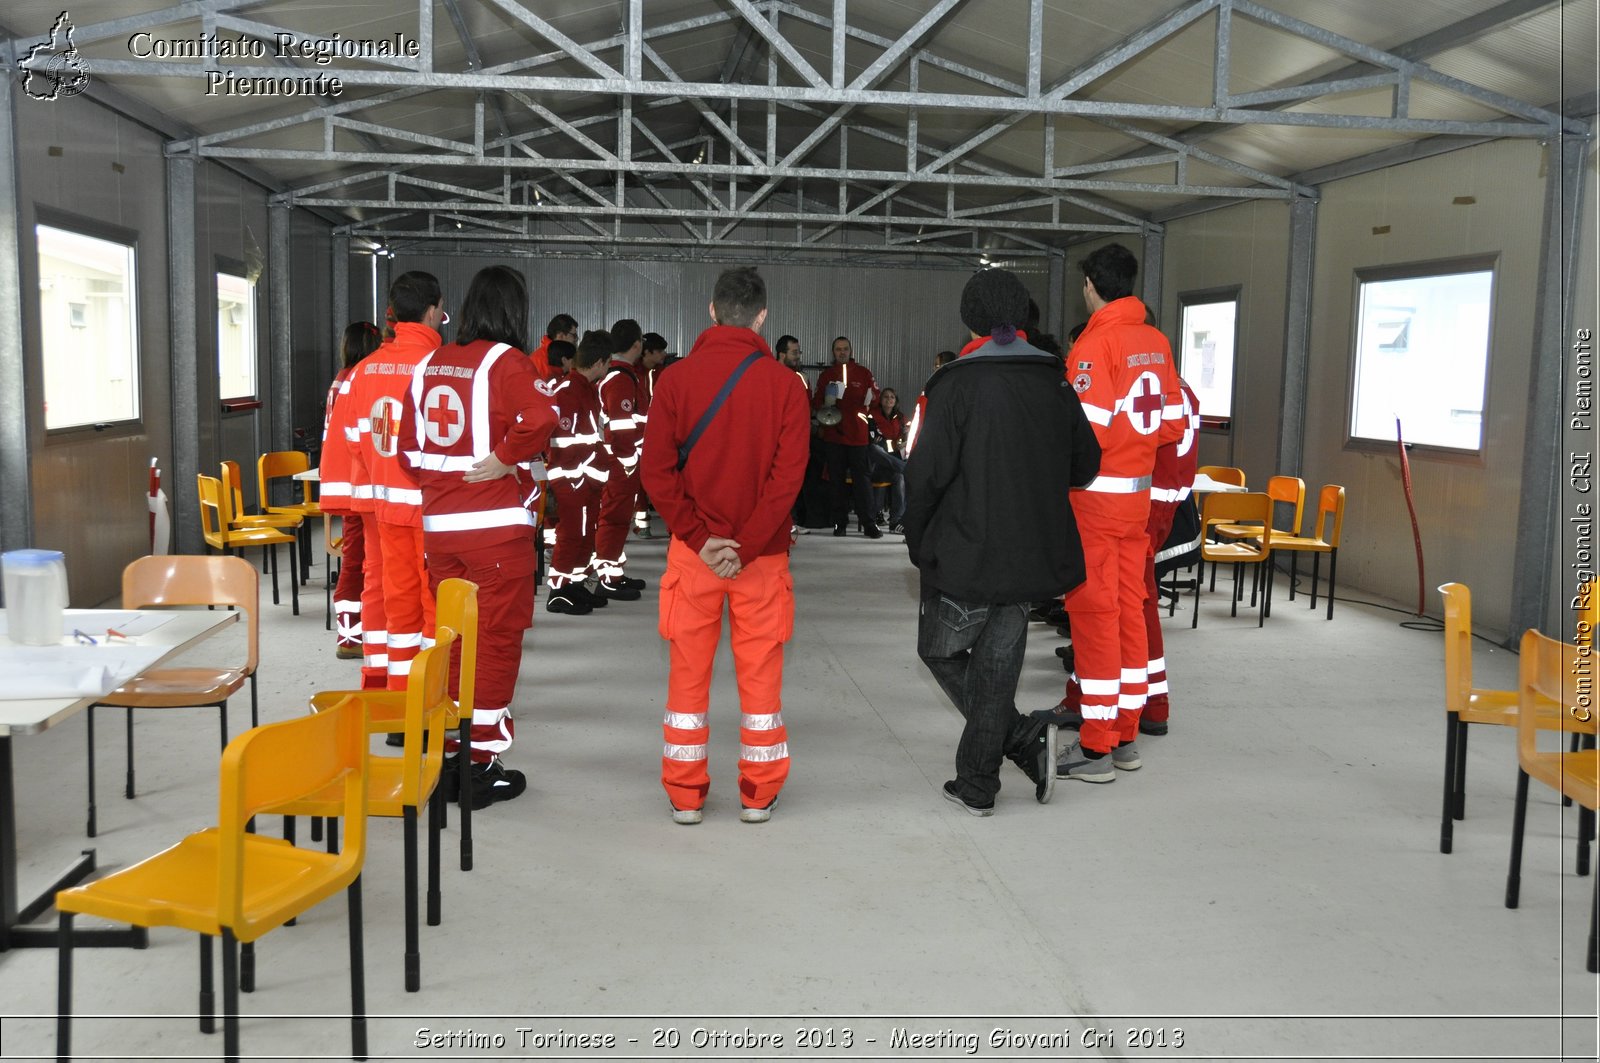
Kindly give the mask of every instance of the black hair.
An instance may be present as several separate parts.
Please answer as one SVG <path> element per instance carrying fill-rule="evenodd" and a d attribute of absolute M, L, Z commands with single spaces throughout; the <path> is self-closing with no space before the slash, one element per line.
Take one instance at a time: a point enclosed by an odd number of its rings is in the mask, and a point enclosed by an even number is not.
<path fill-rule="evenodd" d="M 967 282 L 960 297 L 959 315 L 964 325 L 976 336 L 988 337 L 997 329 L 1008 327 L 1014 329 L 1021 328 L 1026 324 L 1030 300 L 1025 287 L 1015 274 L 1005 269 L 991 268 L 976 272 Z"/>
<path fill-rule="evenodd" d="M 778 339 L 774 348 L 776 357 L 780 357 L 787 352 L 790 345 L 798 343 L 798 339 L 791 335 L 785 334 Z"/>
<path fill-rule="evenodd" d="M 404 273 L 392 281 L 389 292 L 389 302 L 396 322 L 420 322 L 428 308 L 442 304 L 442 294 L 439 280 L 429 272 L 412 270 Z"/>
<path fill-rule="evenodd" d="M 525 349 L 526 339 L 525 334 L 528 306 L 526 283 L 521 273 L 507 266 L 495 265 L 484 268 L 475 274 L 464 297 L 455 342 L 463 345 L 482 340 L 508 344 L 520 351 Z"/>
<path fill-rule="evenodd" d="M 343 334 L 341 346 L 342 364 L 345 369 L 352 368 L 378 348 L 382 341 L 382 334 L 375 325 L 367 321 L 357 321 L 348 325 Z"/>
<path fill-rule="evenodd" d="M 615 353 L 623 353 L 632 348 L 634 343 L 642 341 L 643 333 L 637 321 L 630 319 L 620 319 L 611 326 L 610 333 Z"/>
<path fill-rule="evenodd" d="M 1132 252 L 1120 243 L 1112 243 L 1096 250 L 1083 259 L 1079 265 L 1101 299 L 1108 303 L 1133 294 L 1133 284 L 1138 272 L 1138 262 Z"/>
<path fill-rule="evenodd" d="M 575 368 L 580 370 L 589 368 L 599 362 L 608 361 L 614 352 L 612 336 L 604 330 L 590 330 L 585 332 L 578 344 L 573 364 Z"/>
<path fill-rule="evenodd" d="M 955 352 L 951 350 L 945 350 L 940 352 L 936 355 L 935 368 L 939 368 L 948 363 L 956 360 L 957 356 Z"/>
<path fill-rule="evenodd" d="M 548 323 L 545 330 L 545 336 L 553 340 L 558 334 L 568 332 L 576 333 L 578 326 L 577 320 L 570 315 L 563 313 L 554 316 Z"/>
<path fill-rule="evenodd" d="M 547 349 L 547 356 L 552 369 L 560 368 L 563 362 L 572 360 L 576 354 L 576 346 L 568 340 L 551 340 Z"/>
<path fill-rule="evenodd" d="M 842 340 L 851 346 L 853 354 L 853 344 L 847 336 L 840 335 L 834 338 L 834 339 L 830 344 L 830 352 L 831 354 L 832 347 Z"/>
<path fill-rule="evenodd" d="M 668 346 L 667 341 L 662 335 L 654 332 L 645 332 L 642 337 L 642 347 L 644 351 L 660 351 L 665 352 Z"/>
<path fill-rule="evenodd" d="M 767 306 L 766 284 L 755 266 L 731 268 L 722 272 L 715 283 L 712 299 L 716 322 L 722 325 L 750 328 Z"/>

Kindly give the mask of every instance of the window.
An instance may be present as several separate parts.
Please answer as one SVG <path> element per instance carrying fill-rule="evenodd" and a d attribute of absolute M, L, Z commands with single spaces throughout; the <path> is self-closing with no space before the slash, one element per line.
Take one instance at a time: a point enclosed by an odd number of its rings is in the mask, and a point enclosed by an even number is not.
<path fill-rule="evenodd" d="M 220 271 L 216 274 L 217 290 L 217 339 L 220 397 L 224 399 L 250 399 L 256 396 L 257 339 L 254 284 L 245 277 Z"/>
<path fill-rule="evenodd" d="M 1240 288 L 1180 294 L 1180 373 L 1196 394 L 1204 421 L 1211 425 L 1225 425 L 1231 418 L 1231 412 Z"/>
<path fill-rule="evenodd" d="M 1492 258 L 1481 258 L 1443 263 L 1357 271 L 1358 287 L 1350 432 L 1351 438 L 1395 442 L 1397 426 L 1408 443 L 1475 452 L 1481 449 L 1494 274 Z"/>
<path fill-rule="evenodd" d="M 120 242 L 39 223 L 35 228 L 38 258 L 41 340 L 46 430 L 137 420 L 140 415 L 135 280 L 135 249 L 131 242 Z"/>

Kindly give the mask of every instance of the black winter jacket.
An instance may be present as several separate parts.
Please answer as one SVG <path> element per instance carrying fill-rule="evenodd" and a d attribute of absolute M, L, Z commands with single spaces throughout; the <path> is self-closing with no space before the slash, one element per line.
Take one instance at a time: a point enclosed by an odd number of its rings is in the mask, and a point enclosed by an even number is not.
<path fill-rule="evenodd" d="M 992 341 L 936 371 L 925 389 L 926 404 L 921 431 L 907 464 L 905 527 L 908 550 L 924 581 L 951 597 L 964 602 L 999 603 L 1037 602 L 1058 596 L 1083 582 L 1086 573 L 1081 543 L 1069 498 L 1069 487 L 1087 485 L 1098 473 L 1101 451 L 1073 388 L 1063 375 L 1060 360 L 1019 339 L 1004 347 Z"/>

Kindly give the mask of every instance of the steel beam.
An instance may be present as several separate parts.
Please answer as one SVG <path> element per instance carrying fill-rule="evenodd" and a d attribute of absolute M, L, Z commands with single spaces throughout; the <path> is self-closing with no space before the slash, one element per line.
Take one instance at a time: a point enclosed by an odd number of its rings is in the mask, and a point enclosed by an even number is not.
<path fill-rule="evenodd" d="M 269 439 L 272 451 L 293 450 L 293 388 L 292 285 L 293 268 L 292 253 L 292 208 L 281 203 L 268 206 L 268 306 L 270 371 L 268 392 L 270 405 Z"/>
<path fill-rule="evenodd" d="M 168 294 L 172 421 L 172 473 L 169 492 L 178 554 L 204 553 L 198 497 L 194 487 L 200 468 L 201 418 L 201 393 L 214 394 L 215 387 L 202 388 L 202 365 L 198 343 L 196 231 L 196 157 L 177 154 L 166 159 Z M 214 362 L 206 365 L 215 373 Z"/>
<path fill-rule="evenodd" d="M 1567 556 L 1557 542 L 1558 529 L 1565 527 L 1559 511 L 1562 496 L 1561 485 L 1567 464 L 1561 450 L 1565 403 L 1562 391 L 1569 343 L 1574 342 L 1571 323 L 1573 286 L 1578 269 L 1585 164 L 1589 161 L 1590 145 L 1584 138 L 1566 137 L 1550 141 L 1535 306 L 1531 370 L 1515 548 L 1512 563 L 1512 597 L 1507 648 L 1515 646 L 1525 629 L 1546 627 L 1552 600 L 1552 558 Z"/>
<path fill-rule="evenodd" d="M 1275 468 L 1287 475 L 1303 474 L 1306 399 L 1309 384 L 1310 340 L 1318 211 L 1318 201 L 1308 198 L 1298 198 L 1291 202 L 1286 294 L 1285 329 L 1279 424 Z"/>
<path fill-rule="evenodd" d="M 359 318 L 352 312 L 350 293 L 350 264 L 351 240 L 349 236 L 335 233 L 331 239 L 331 327 L 332 335 L 329 349 L 332 353 L 331 364 L 325 367 L 330 378 L 342 367 L 341 349 L 345 327 Z"/>
<path fill-rule="evenodd" d="M 23 340 L 20 269 L 21 248 L 17 192 L 15 101 L 17 78 L 5 77 L 0 86 L 0 484 L 0 500 L 0 549 L 9 550 L 33 546 L 33 505 L 31 463 L 31 430 L 43 405 L 30 402 L 26 379 L 27 358 Z"/>
<path fill-rule="evenodd" d="M 1143 256 L 1138 268 L 1141 281 L 1141 297 L 1155 326 L 1160 327 L 1162 312 L 1164 257 L 1164 230 L 1154 227 L 1148 227 L 1143 234 Z"/>

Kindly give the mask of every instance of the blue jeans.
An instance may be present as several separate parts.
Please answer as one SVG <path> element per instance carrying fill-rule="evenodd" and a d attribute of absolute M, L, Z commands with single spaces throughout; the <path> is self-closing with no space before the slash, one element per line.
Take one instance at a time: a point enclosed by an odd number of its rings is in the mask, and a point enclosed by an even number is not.
<path fill-rule="evenodd" d="M 1038 727 L 1016 710 L 1015 697 L 1025 651 L 1029 605 L 1018 603 L 993 604 L 956 601 L 925 582 L 922 586 L 917 653 L 966 721 L 956 754 L 957 789 L 963 798 L 975 804 L 989 804 L 1000 789 L 999 768 L 1006 755 L 1025 755 Z"/>
<path fill-rule="evenodd" d="M 877 482 L 888 481 L 890 487 L 875 489 L 875 502 L 879 510 L 883 508 L 880 492 L 886 490 L 888 494 L 889 523 L 891 527 L 901 524 L 905 514 L 905 458 L 892 454 L 873 444 L 869 449 L 868 458 L 872 481 Z"/>

